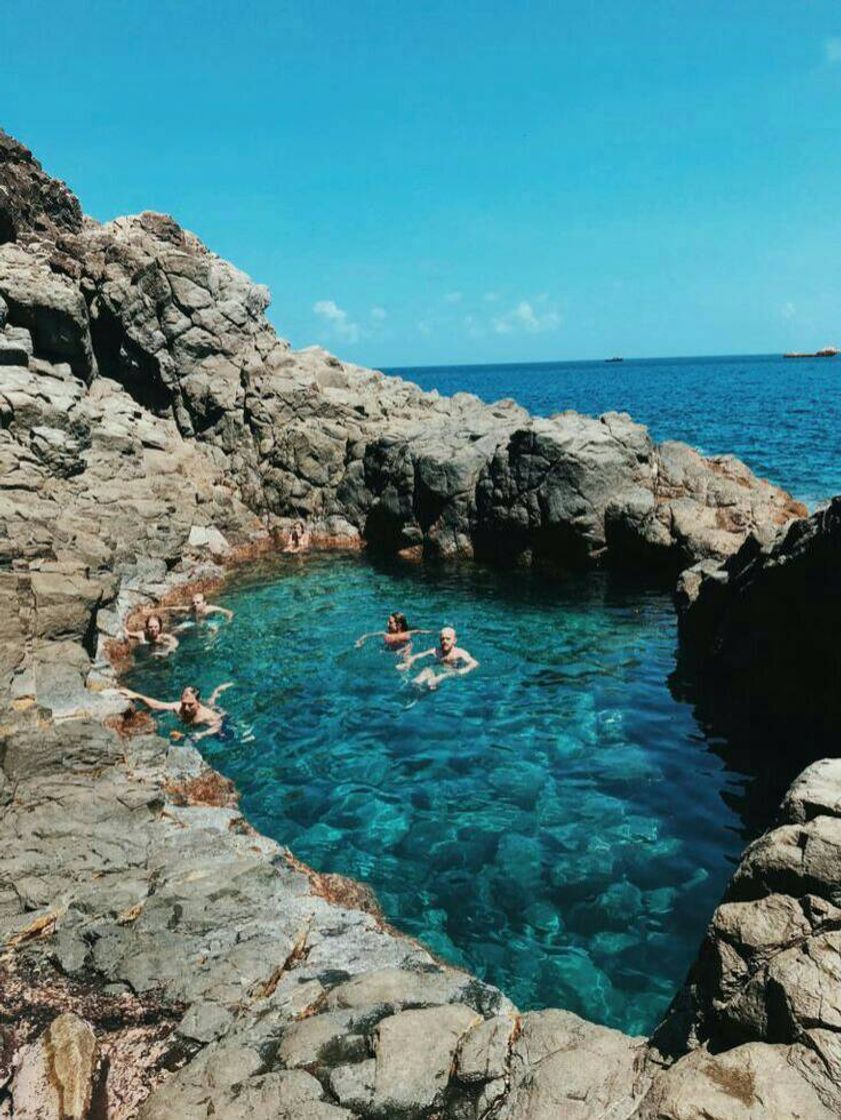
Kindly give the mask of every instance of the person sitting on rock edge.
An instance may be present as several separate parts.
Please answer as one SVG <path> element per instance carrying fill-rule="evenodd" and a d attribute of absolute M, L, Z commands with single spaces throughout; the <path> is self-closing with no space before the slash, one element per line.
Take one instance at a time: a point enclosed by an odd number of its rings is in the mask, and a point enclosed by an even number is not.
<path fill-rule="evenodd" d="M 221 729 L 225 713 L 215 706 L 220 694 L 233 685 L 232 681 L 217 686 L 211 694 L 206 705 L 201 703 L 199 689 L 194 686 L 188 686 L 183 689 L 180 700 L 172 702 L 165 702 L 149 697 L 127 688 L 120 688 L 118 692 L 130 699 L 139 701 L 155 711 L 170 711 L 175 713 L 183 724 L 191 727 L 200 724 L 208 725 L 206 730 L 192 737 L 197 741 L 209 735 L 218 734 Z"/>
<path fill-rule="evenodd" d="M 417 685 L 426 685 L 431 689 L 436 688 L 441 681 L 452 675 L 465 675 L 478 667 L 479 663 L 469 652 L 456 646 L 456 630 L 451 627 L 444 627 L 440 632 L 438 646 L 406 658 L 397 665 L 398 670 L 405 671 L 418 661 L 433 655 L 444 670 L 439 673 L 431 667 L 426 667 L 412 682 Z"/>
<path fill-rule="evenodd" d="M 158 656 L 166 656 L 178 648 L 179 643 L 177 638 L 172 634 L 164 632 L 161 617 L 156 614 L 151 614 L 146 618 L 142 632 L 126 628 L 125 633 L 126 637 L 151 646 L 157 647 L 155 651 Z"/>
<path fill-rule="evenodd" d="M 286 545 L 283 550 L 284 553 L 299 553 L 309 550 L 311 543 L 311 536 L 303 521 L 297 520 L 292 525 Z"/>
<path fill-rule="evenodd" d="M 430 630 L 410 629 L 405 614 L 398 612 L 392 612 L 388 617 L 386 631 L 373 632 L 362 635 L 355 643 L 356 648 L 361 648 L 370 637 L 382 637 L 385 644 L 389 649 L 406 651 L 410 646 L 412 637 L 417 634 L 429 634 Z"/>

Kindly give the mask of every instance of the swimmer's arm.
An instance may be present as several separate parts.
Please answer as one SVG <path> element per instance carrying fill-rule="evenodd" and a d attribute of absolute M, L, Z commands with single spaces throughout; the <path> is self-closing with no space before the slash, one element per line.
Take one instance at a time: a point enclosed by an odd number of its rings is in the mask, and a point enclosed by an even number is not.
<path fill-rule="evenodd" d="M 216 605 L 208 605 L 207 609 L 207 613 L 219 613 L 225 616 L 229 620 L 233 618 L 234 613 L 231 609 Z"/>
<path fill-rule="evenodd" d="M 142 631 L 130 630 L 126 627 L 124 631 L 125 637 L 128 639 L 132 639 L 145 642 L 145 635 Z"/>
<path fill-rule="evenodd" d="M 465 675 L 479 667 L 479 662 L 471 655 L 466 651 L 460 650 L 460 658 L 461 666 L 456 671 L 461 675 Z"/>
<path fill-rule="evenodd" d="M 233 686 L 234 682 L 230 681 L 217 686 L 210 695 L 208 702 L 208 706 L 213 706 L 222 692 Z"/>
<path fill-rule="evenodd" d="M 406 632 L 411 635 L 420 634 L 429 634 L 433 632 L 431 630 L 423 629 L 411 629 Z"/>
<path fill-rule="evenodd" d="M 361 636 L 355 643 L 355 648 L 361 648 L 368 639 L 374 637 L 384 637 L 386 632 L 371 632 Z"/>
<path fill-rule="evenodd" d="M 162 635 L 168 648 L 168 652 L 173 652 L 179 647 L 179 640 L 174 634 L 170 633 Z"/>
<path fill-rule="evenodd" d="M 164 711 L 173 711 L 177 710 L 179 706 L 177 702 L 162 702 L 127 688 L 121 688 L 117 690 L 128 698 L 140 701 L 153 710 Z"/>
<path fill-rule="evenodd" d="M 209 721 L 207 728 L 203 731 L 191 736 L 193 742 L 196 742 L 206 737 L 217 734 L 221 730 L 222 724 L 221 717 L 212 721 Z"/>
<path fill-rule="evenodd" d="M 436 651 L 433 648 L 411 656 L 400 661 L 396 667 L 400 671 L 404 671 L 409 669 L 418 661 L 429 656 L 434 656 Z"/>

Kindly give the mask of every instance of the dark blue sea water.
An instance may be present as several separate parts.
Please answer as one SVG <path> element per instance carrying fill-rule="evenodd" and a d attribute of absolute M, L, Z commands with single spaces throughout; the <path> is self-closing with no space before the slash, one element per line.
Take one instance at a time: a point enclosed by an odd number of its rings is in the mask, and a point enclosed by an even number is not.
<path fill-rule="evenodd" d="M 171 659 L 140 662 L 130 678 L 135 688 L 172 699 L 186 683 L 236 682 L 223 699 L 229 714 L 224 739 L 204 739 L 200 748 L 242 791 L 244 809 L 254 824 L 321 870 L 342 872 L 373 885 L 389 918 L 439 954 L 501 986 L 522 1009 L 557 1005 L 631 1032 L 648 1031 L 662 1015 L 685 973 L 745 840 L 738 812 L 747 778 L 725 767 L 726 744 L 708 739 L 688 704 L 674 700 L 666 682 L 675 669 L 676 629 L 670 597 L 599 574 L 548 582 L 530 573 L 374 564 L 362 558 L 307 556 L 241 572 L 220 600 L 237 612 L 231 624 L 194 626 Z M 762 357 L 402 370 L 426 388 L 472 391 L 489 400 L 512 395 L 534 412 L 628 410 L 659 438 L 682 438 L 708 452 L 736 452 L 758 471 L 814 504 L 841 490 L 838 449 L 840 361 L 785 361 Z M 393 609 L 432 631 L 449 622 L 481 665 L 470 677 L 446 680 L 436 692 L 418 691 L 395 669 L 396 657 L 375 640 L 356 650 L 357 635 L 382 627 Z"/>
<path fill-rule="evenodd" d="M 387 371 L 411 379 L 425 389 L 438 389 L 443 395 L 465 390 L 489 401 L 511 396 L 533 413 L 546 416 L 569 408 L 595 416 L 609 410 L 628 411 L 636 420 L 647 425 L 656 440 L 680 439 L 708 454 L 735 453 L 757 473 L 786 488 L 812 507 L 841 491 L 841 358 L 788 360 L 772 355 L 661 359 L 627 359 L 620 363 L 568 362 L 510 365 L 405 368 Z"/>

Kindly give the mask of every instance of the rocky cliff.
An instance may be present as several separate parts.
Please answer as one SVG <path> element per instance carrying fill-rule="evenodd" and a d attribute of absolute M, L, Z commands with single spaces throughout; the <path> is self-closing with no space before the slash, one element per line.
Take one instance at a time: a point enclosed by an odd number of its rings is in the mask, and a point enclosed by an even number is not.
<path fill-rule="evenodd" d="M 0 1116 L 227 1117 L 499 1120 L 828 1117 L 839 1108 L 839 1056 L 830 1044 L 834 1020 L 803 1010 L 768 1029 L 723 1030 L 708 1010 L 719 989 L 695 982 L 684 1017 L 659 1049 L 559 1011 L 519 1014 L 501 993 L 433 960 L 422 947 L 389 929 L 364 888 L 302 867 L 283 847 L 256 834 L 242 817 L 229 787 L 189 748 L 168 749 L 152 727 L 124 715 L 107 654 L 128 613 L 197 580 L 219 578 L 222 563 L 267 544 L 284 518 L 305 515 L 321 537 L 431 555 L 472 555 L 507 563 L 642 565 L 663 574 L 690 562 L 734 555 L 750 531 L 767 541 L 802 508 L 732 459 L 704 459 L 680 443 L 656 445 L 628 416 L 530 418 L 511 401 L 489 406 L 466 394 L 447 400 L 316 351 L 292 352 L 264 318 L 268 294 L 166 217 L 149 213 L 100 225 L 83 217 L 78 202 L 15 141 L 0 135 L 0 946 Z M 767 880 L 767 897 L 811 897 L 791 918 L 796 936 L 824 936 L 832 919 L 819 874 L 791 861 L 785 874 Z M 792 966 L 765 989 L 793 993 L 799 969 Z M 761 959 L 744 950 L 742 981 Z"/>
<path fill-rule="evenodd" d="M 841 499 L 837 498 L 807 519 L 797 520 L 766 542 L 750 539 L 724 563 L 702 562 L 682 574 L 678 592 L 679 621 L 684 657 L 701 705 L 721 725 L 749 724 L 759 729 L 766 744 L 765 763 L 773 756 L 803 764 L 837 750 L 839 719 L 841 715 L 841 654 L 837 638 L 841 621 Z"/>

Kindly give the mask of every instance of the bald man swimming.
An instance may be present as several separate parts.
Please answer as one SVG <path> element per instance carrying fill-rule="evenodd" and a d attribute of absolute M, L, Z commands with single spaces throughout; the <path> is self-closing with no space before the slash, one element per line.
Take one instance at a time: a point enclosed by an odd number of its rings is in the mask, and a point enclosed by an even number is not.
<path fill-rule="evenodd" d="M 440 632 L 438 646 L 412 656 L 399 663 L 397 667 L 401 672 L 407 670 L 418 661 L 433 655 L 441 669 L 440 671 L 430 666 L 423 669 L 412 682 L 417 685 L 425 685 L 431 689 L 437 688 L 440 682 L 450 676 L 457 675 L 465 675 L 478 667 L 479 663 L 468 651 L 456 645 L 457 636 L 454 627 L 444 627 Z"/>

